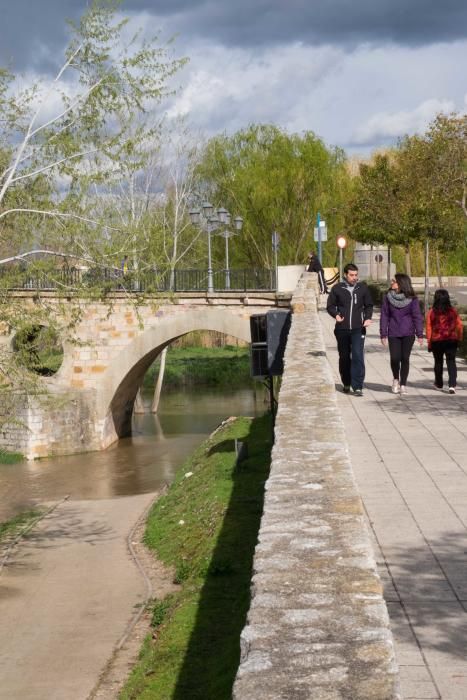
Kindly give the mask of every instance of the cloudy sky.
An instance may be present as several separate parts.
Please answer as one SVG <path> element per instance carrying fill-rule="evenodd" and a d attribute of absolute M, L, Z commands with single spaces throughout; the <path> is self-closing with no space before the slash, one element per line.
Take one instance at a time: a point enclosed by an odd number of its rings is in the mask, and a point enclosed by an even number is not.
<path fill-rule="evenodd" d="M 170 114 L 186 113 L 192 125 L 209 136 L 224 131 L 231 133 L 253 122 L 274 123 L 294 132 L 312 129 L 329 144 L 341 146 L 353 155 L 395 142 L 399 136 L 422 130 L 439 111 L 467 111 L 467 0 L 296 0 L 125 0 L 122 9 L 149 32 L 160 31 L 164 39 L 176 35 L 175 52 L 191 59 L 176 81 L 182 86 L 170 108 Z M 62 56 L 67 39 L 65 18 L 77 18 L 86 6 L 85 0 L 1 0 L 0 63 L 28 76 L 49 74 Z"/>

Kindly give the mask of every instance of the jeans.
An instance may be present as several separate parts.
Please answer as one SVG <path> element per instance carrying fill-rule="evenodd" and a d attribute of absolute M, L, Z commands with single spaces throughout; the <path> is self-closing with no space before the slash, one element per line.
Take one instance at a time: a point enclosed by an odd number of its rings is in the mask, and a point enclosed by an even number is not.
<path fill-rule="evenodd" d="M 390 361 L 393 378 L 398 380 L 402 386 L 406 386 L 409 370 L 409 362 L 410 356 L 415 340 L 415 336 L 406 336 L 402 337 L 389 337 L 388 340 L 390 355 Z"/>
<path fill-rule="evenodd" d="M 365 375 L 364 354 L 364 348 L 365 332 L 363 328 L 349 330 L 336 328 L 334 332 L 337 341 L 337 345 L 339 356 L 339 370 L 342 382 L 344 386 L 352 386 L 353 390 L 363 388 L 363 384 Z"/>
<path fill-rule="evenodd" d="M 448 371 L 448 375 L 449 387 L 456 387 L 457 373 L 456 359 L 457 345 L 458 345 L 457 341 L 434 341 L 431 343 L 434 359 L 434 363 L 435 383 L 437 387 L 442 388 L 443 386 L 443 356 L 446 355 L 446 363 Z"/>

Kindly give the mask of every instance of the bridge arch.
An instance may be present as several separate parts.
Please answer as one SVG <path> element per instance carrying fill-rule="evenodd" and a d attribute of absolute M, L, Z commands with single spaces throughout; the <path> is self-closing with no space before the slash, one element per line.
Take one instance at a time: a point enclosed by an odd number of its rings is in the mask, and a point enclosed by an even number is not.
<path fill-rule="evenodd" d="M 107 447 L 118 439 L 131 434 L 131 421 L 135 397 L 143 381 L 145 373 L 163 349 L 173 341 L 189 332 L 202 330 L 215 331 L 230 335 L 250 343 L 249 314 L 240 316 L 225 309 L 207 308 L 209 309 L 193 309 L 188 312 L 157 320 L 157 325 L 147 327 L 135 338 L 114 358 L 101 379 L 97 388 L 97 403 L 96 408 L 98 425 L 102 426 L 100 439 L 101 447 Z"/>

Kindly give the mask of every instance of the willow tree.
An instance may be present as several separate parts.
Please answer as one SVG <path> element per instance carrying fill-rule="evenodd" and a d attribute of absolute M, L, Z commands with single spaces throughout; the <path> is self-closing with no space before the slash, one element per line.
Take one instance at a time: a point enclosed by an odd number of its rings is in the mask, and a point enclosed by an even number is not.
<path fill-rule="evenodd" d="M 224 135 L 215 137 L 207 143 L 197 173 L 199 195 L 213 200 L 212 204 L 225 206 L 233 213 L 241 215 L 244 219 L 244 228 L 231 247 L 233 262 L 255 266 L 272 267 L 271 235 L 275 229 L 280 235 L 279 259 L 282 264 L 303 263 L 313 240 L 313 230 L 317 212 L 331 217 L 338 229 L 340 186 L 346 176 L 343 151 L 329 148 L 313 133 L 290 134 L 273 125 L 252 125 L 230 136 Z"/>

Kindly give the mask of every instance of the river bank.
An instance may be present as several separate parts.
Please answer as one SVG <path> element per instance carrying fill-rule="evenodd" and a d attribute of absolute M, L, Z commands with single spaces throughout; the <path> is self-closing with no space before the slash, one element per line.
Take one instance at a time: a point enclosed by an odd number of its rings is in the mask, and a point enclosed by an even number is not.
<path fill-rule="evenodd" d="M 226 345 L 221 347 L 203 347 L 199 346 L 177 347 L 170 347 L 167 352 L 164 376 L 164 386 L 172 388 L 186 386 L 220 386 L 237 387 L 251 385 L 249 351 L 248 347 Z M 149 369 L 144 378 L 144 387 L 149 388 L 153 387 L 159 371 L 159 358 Z"/>
<path fill-rule="evenodd" d="M 214 433 L 182 466 L 168 492 L 155 503 L 149 514 L 144 541 L 156 558 L 172 569 L 178 590 L 165 598 L 155 600 L 150 611 L 151 633 L 147 635 L 139 659 L 125 687 L 119 696 L 120 700 L 149 697 L 153 700 L 164 700 L 169 697 L 175 700 L 229 700 L 240 654 L 239 637 L 244 625 L 249 605 L 253 555 L 262 512 L 264 488 L 269 469 L 271 444 L 271 428 L 269 415 L 254 420 L 243 418 L 229 421 Z M 234 439 L 247 443 L 248 456 L 237 465 Z"/>

